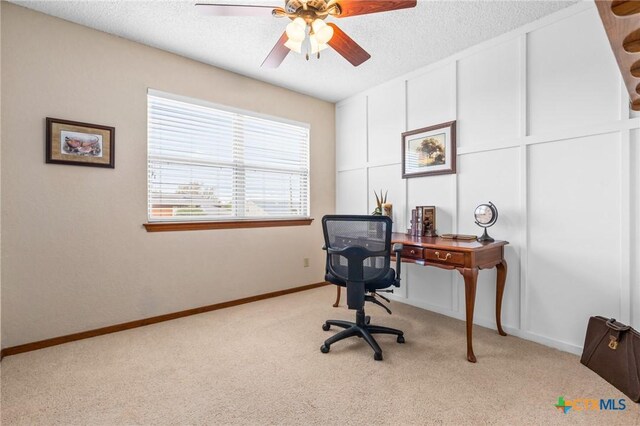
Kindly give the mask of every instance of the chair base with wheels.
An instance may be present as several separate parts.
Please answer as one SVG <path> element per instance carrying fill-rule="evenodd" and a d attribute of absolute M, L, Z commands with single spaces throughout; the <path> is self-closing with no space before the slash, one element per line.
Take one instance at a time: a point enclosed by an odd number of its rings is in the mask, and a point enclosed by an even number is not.
<path fill-rule="evenodd" d="M 403 331 L 387 327 L 374 325 L 370 325 L 370 317 L 365 315 L 364 307 L 356 312 L 356 323 L 352 322 L 340 320 L 328 320 L 322 325 L 322 329 L 326 331 L 330 330 L 331 325 L 345 329 L 326 340 L 320 349 L 324 353 L 328 353 L 332 344 L 349 337 L 356 336 L 363 338 L 371 347 L 374 351 L 374 360 L 383 360 L 382 351 L 380 347 L 377 343 L 372 334 L 388 334 L 397 335 L 397 343 L 405 343 Z"/>

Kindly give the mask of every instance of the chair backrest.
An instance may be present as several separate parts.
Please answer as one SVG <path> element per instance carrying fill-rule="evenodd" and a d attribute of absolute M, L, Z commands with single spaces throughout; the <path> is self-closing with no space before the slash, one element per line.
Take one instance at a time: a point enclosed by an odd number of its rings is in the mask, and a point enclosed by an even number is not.
<path fill-rule="evenodd" d="M 387 274 L 390 268 L 392 220 L 386 216 L 360 215 L 326 215 L 322 220 L 325 243 L 327 251 L 327 270 L 340 279 L 346 281 L 358 281 L 369 282 L 379 280 Z"/>

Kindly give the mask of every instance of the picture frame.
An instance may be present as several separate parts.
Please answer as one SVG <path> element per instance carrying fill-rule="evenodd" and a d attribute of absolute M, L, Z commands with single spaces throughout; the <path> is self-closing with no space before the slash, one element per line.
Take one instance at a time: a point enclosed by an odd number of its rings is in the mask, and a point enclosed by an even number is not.
<path fill-rule="evenodd" d="M 45 143 L 46 163 L 109 168 L 115 168 L 115 127 L 66 120 L 46 117 L 46 138 Z"/>
<path fill-rule="evenodd" d="M 450 174 L 456 174 L 456 120 L 402 133 L 402 178 L 406 178 Z"/>
<path fill-rule="evenodd" d="M 418 214 L 420 221 L 420 225 L 419 230 L 420 236 L 433 237 L 437 236 L 436 228 L 437 224 L 436 219 L 436 206 L 416 206 L 416 209 L 420 211 L 420 214 Z"/>

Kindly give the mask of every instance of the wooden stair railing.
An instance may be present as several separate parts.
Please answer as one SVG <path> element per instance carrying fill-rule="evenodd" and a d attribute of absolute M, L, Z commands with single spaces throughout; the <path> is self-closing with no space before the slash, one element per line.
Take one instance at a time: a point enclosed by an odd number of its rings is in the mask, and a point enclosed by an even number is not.
<path fill-rule="evenodd" d="M 640 1 L 602 0 L 594 0 L 601 19 L 630 97 L 630 105 L 633 110 L 640 111 Z"/>

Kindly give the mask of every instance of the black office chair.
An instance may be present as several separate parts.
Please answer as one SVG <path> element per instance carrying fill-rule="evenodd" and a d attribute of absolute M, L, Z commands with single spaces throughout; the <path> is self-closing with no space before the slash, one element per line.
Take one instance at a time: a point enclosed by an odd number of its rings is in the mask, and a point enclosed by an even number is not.
<path fill-rule="evenodd" d="M 404 336 L 401 330 L 369 324 L 371 318 L 365 315 L 364 306 L 365 302 L 372 302 L 382 307 L 391 315 L 390 310 L 379 301 L 377 297 L 390 301 L 378 293 L 391 286 L 400 287 L 400 260 L 401 244 L 394 244 L 393 250 L 396 254 L 396 269 L 390 269 L 392 220 L 387 216 L 341 215 L 326 215 L 322 220 L 327 256 L 325 281 L 347 288 L 347 304 L 350 309 L 356 310 L 356 323 L 339 320 L 328 320 L 323 325 L 323 330 L 328 331 L 332 325 L 345 329 L 325 341 L 321 348 L 322 353 L 328 353 L 332 344 L 349 337 L 356 336 L 361 337 L 374 349 L 374 360 L 382 360 L 382 350 L 371 334 L 380 333 L 397 335 L 397 343 L 404 343 Z"/>

